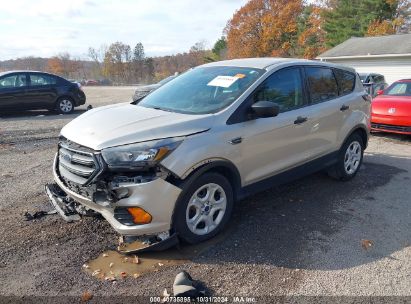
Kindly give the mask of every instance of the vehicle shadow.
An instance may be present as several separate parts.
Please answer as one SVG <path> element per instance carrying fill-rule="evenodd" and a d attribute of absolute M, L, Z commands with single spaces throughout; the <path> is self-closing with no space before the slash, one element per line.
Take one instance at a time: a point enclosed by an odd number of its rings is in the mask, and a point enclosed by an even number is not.
<path fill-rule="evenodd" d="M 47 120 L 66 119 L 72 119 L 82 114 L 88 110 L 85 109 L 76 109 L 70 114 L 59 114 L 46 110 L 19 111 L 0 111 L 0 118 L 10 120 L 22 120 L 34 118 L 35 119 Z"/>
<path fill-rule="evenodd" d="M 237 205 L 229 229 L 230 233 L 220 242 L 194 260 L 199 263 L 212 263 L 223 264 L 228 263 L 263 264 L 294 269 L 318 269 L 325 270 L 344 269 L 361 265 L 385 258 L 392 258 L 392 254 L 410 245 L 411 233 L 411 224 L 409 220 L 409 206 L 406 202 L 410 194 L 403 192 L 402 201 L 394 193 L 402 192 L 401 183 L 396 187 L 390 181 L 395 178 L 410 179 L 403 174 L 406 170 L 383 164 L 376 157 L 367 155 L 363 167 L 353 180 L 346 182 L 340 182 L 331 179 L 323 173 L 312 175 L 286 185 L 276 187 L 244 200 Z M 401 167 L 401 161 L 411 161 L 398 158 L 397 162 Z"/>

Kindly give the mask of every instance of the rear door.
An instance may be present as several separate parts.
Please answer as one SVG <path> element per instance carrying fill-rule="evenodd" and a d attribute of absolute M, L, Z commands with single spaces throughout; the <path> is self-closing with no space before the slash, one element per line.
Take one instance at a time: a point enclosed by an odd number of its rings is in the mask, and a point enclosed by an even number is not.
<path fill-rule="evenodd" d="M 346 121 L 352 112 L 353 105 L 351 93 L 354 88 L 355 80 L 355 74 L 341 70 L 336 70 L 329 67 L 315 66 L 305 66 L 306 83 L 310 98 L 310 105 L 307 110 L 309 118 L 308 125 L 308 132 L 306 140 L 307 149 L 310 159 L 314 159 L 326 155 L 339 149 L 339 135 Z M 340 79 L 340 85 L 336 78 Z"/>
<path fill-rule="evenodd" d="M 13 110 L 26 109 L 26 91 L 28 87 L 28 78 L 26 73 L 14 73 L 5 75 L 0 78 L 0 108 L 4 109 Z"/>
<path fill-rule="evenodd" d="M 30 96 L 30 100 L 32 108 L 50 108 L 54 107 L 54 103 L 57 97 L 57 91 L 56 87 L 57 83 L 57 78 L 51 75 L 38 73 L 29 73 L 30 79 L 30 83 L 28 91 L 28 96 Z"/>

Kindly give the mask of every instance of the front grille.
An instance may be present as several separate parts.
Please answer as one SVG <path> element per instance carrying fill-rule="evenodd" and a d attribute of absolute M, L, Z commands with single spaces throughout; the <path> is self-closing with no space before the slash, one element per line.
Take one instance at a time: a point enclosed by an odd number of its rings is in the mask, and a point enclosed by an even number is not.
<path fill-rule="evenodd" d="M 372 123 L 371 126 L 374 129 L 378 129 L 390 131 L 410 132 L 411 132 L 411 127 L 409 126 L 398 126 L 394 125 L 380 124 Z"/>
<path fill-rule="evenodd" d="M 84 186 L 88 184 L 101 172 L 102 168 L 98 160 L 98 155 L 92 150 L 74 143 L 66 139 L 62 139 L 59 144 L 58 159 L 58 167 L 60 175 L 71 183 L 73 183 Z"/>

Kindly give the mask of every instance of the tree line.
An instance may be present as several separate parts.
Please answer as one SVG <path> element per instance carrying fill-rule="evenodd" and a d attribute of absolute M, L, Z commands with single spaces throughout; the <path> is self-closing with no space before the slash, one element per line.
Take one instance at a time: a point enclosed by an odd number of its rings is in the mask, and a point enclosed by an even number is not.
<path fill-rule="evenodd" d="M 326 50 L 352 37 L 373 36 L 411 32 L 411 0 L 322 0 L 308 3 L 303 0 L 251 0 L 234 13 L 224 29 L 222 37 L 216 41 L 210 50 L 205 41 L 196 42 L 187 52 L 166 56 L 154 57 L 146 56 L 144 46 L 140 41 L 133 46 L 118 41 L 95 48 L 91 46 L 88 50 L 89 60 L 82 60 L 64 52 L 49 59 L 29 57 L 0 62 L 0 69 L 26 69 L 45 70 L 68 78 L 83 79 L 108 79 L 116 84 L 149 83 L 160 80 L 175 73 L 180 73 L 203 63 L 233 58 L 272 56 L 314 58 Z"/>

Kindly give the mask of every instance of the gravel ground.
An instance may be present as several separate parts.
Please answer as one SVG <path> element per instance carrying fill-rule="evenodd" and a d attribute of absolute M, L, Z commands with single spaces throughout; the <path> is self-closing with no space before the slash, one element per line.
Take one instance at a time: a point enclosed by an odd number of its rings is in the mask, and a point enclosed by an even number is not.
<path fill-rule="evenodd" d="M 0 250 L 0 295 L 39 296 L 67 295 L 80 298 L 86 289 L 95 296 L 122 295 L 142 295 L 159 296 L 165 287 L 170 290 L 176 273 L 184 269 L 205 285 L 210 294 L 222 296 L 312 295 L 331 296 L 411 296 L 411 186 L 411 137 L 386 135 L 372 136 L 364 160 L 364 164 L 356 178 L 348 182 L 337 182 L 320 173 L 312 175 L 289 184 L 271 189 L 241 202 L 237 205 L 232 222 L 224 235 L 202 247 L 199 254 L 185 264 L 163 268 L 134 280 L 130 278 L 113 283 L 97 281 L 82 271 L 81 265 L 115 244 L 117 236 L 103 219 L 84 218 L 79 222 L 68 224 L 54 214 L 32 221 L 25 221 L 23 215 L 25 211 L 51 210 L 42 187 L 51 180 L 51 168 L 59 131 L 63 125 L 85 110 L 85 105 L 72 115 L 64 116 L 54 115 L 44 111 L 37 111 L 21 114 L 0 114 Z M 85 87 L 88 103 L 94 106 L 131 100 L 133 87 Z"/>

